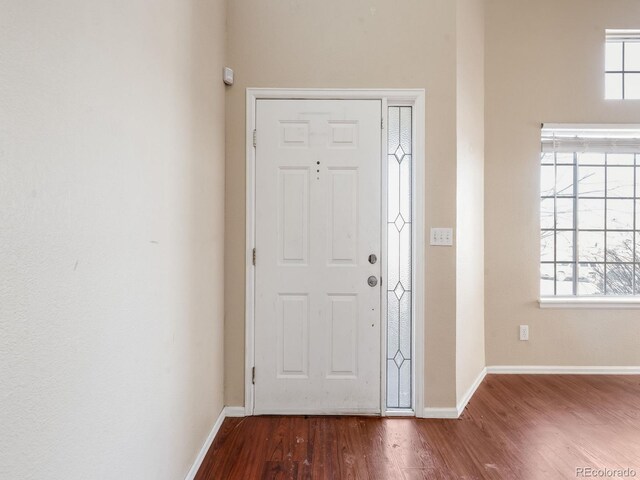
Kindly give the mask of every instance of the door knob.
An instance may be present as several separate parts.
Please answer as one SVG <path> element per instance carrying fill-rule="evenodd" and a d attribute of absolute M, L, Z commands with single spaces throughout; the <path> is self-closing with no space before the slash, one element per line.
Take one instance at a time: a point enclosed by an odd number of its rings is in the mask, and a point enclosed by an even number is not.
<path fill-rule="evenodd" d="M 370 276 L 368 279 L 368 284 L 370 287 L 374 287 L 377 285 L 378 281 L 377 277 L 375 276 Z"/>

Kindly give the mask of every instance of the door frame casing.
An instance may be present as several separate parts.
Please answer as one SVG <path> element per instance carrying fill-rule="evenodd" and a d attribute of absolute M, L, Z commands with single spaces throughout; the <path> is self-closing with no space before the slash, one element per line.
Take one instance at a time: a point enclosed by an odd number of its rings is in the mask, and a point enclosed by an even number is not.
<path fill-rule="evenodd" d="M 413 321 L 412 344 L 414 360 L 412 380 L 413 410 L 386 410 L 386 298 L 381 288 L 381 320 L 381 354 L 380 403 L 382 416 L 407 415 L 423 416 L 424 407 L 424 328 L 425 316 L 424 293 L 425 289 L 424 274 L 425 243 L 425 93 L 425 89 L 305 89 L 247 88 L 246 93 L 246 237 L 245 260 L 245 356 L 244 379 L 245 416 L 254 415 L 254 401 L 253 369 L 255 360 L 255 267 L 253 263 L 253 250 L 255 246 L 255 209 L 256 181 L 254 137 L 257 101 L 262 99 L 301 100 L 381 100 L 383 119 L 381 154 L 382 167 L 381 190 L 381 207 L 384 214 L 381 219 L 382 232 L 386 232 L 387 178 L 387 106 L 413 106 L 412 125 L 414 147 L 412 185 L 412 258 L 413 290 L 420 293 L 413 296 L 412 315 Z M 386 279 L 386 234 L 381 236 L 382 277 Z"/>

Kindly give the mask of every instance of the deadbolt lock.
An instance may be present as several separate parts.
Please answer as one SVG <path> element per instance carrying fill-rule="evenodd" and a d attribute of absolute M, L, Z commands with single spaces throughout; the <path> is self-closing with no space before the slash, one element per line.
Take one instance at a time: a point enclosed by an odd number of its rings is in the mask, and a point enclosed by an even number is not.
<path fill-rule="evenodd" d="M 370 256 L 369 254 L 368 260 L 370 264 L 375 264 L 377 261 L 377 256 L 375 254 L 371 254 Z"/>

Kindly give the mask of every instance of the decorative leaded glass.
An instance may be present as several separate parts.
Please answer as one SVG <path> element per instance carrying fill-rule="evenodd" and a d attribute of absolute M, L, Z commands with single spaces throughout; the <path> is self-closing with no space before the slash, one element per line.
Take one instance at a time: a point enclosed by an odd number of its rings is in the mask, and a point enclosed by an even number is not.
<path fill-rule="evenodd" d="M 388 108 L 388 175 L 387 236 L 387 402 L 387 408 L 412 408 L 412 221 L 412 107 L 392 106 Z"/>

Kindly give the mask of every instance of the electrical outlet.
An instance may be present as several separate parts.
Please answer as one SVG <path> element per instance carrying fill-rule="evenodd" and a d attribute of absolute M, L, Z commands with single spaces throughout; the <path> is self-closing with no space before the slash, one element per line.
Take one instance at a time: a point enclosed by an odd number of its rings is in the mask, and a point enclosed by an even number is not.
<path fill-rule="evenodd" d="M 519 339 L 522 341 L 528 341 L 529 339 L 529 326 L 527 325 L 520 325 L 519 328 Z"/>
<path fill-rule="evenodd" d="M 430 237 L 430 245 L 435 246 L 453 246 L 453 228 L 431 228 Z"/>

